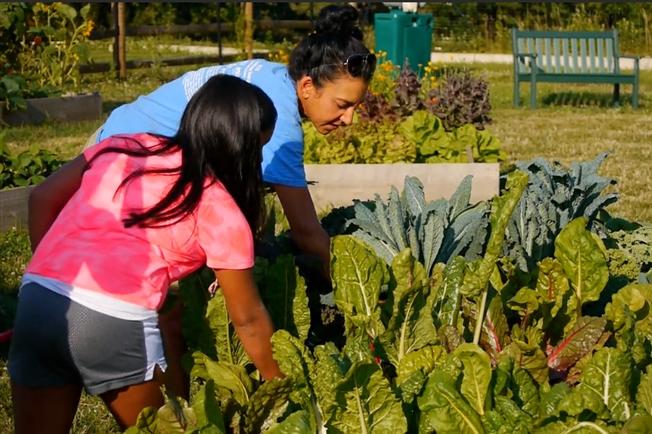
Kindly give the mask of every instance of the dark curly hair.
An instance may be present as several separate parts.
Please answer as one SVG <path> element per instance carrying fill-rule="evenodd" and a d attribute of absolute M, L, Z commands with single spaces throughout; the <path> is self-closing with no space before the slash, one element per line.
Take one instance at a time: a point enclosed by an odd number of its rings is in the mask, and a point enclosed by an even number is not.
<path fill-rule="evenodd" d="M 363 33 L 357 24 L 358 20 L 358 11 L 350 5 L 330 5 L 322 9 L 315 23 L 313 32 L 302 40 L 294 49 L 290 55 L 288 70 L 293 80 L 297 81 L 305 76 L 309 76 L 318 87 L 326 81 L 332 81 L 342 75 L 345 71 L 343 64 L 349 56 L 356 54 L 368 54 L 369 50 L 363 43 Z M 366 82 L 370 81 L 374 72 L 372 67 L 363 69 L 361 77 Z"/>

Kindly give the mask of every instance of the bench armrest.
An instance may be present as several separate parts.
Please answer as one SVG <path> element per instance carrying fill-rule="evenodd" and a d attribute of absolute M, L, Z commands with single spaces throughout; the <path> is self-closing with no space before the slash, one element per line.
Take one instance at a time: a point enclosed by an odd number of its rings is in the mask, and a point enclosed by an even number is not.
<path fill-rule="evenodd" d="M 638 74 L 639 70 L 639 68 L 640 56 L 630 55 L 622 55 L 621 54 L 620 59 L 633 59 L 634 61 L 634 68 L 633 68 L 636 74 Z"/>
<path fill-rule="evenodd" d="M 515 53 L 515 57 L 521 62 L 525 65 L 526 64 L 525 59 L 530 59 L 530 64 L 528 65 L 531 69 L 534 74 L 536 74 L 536 67 L 535 69 L 537 54 L 535 53 Z M 514 65 L 515 67 L 516 69 L 516 65 Z"/>

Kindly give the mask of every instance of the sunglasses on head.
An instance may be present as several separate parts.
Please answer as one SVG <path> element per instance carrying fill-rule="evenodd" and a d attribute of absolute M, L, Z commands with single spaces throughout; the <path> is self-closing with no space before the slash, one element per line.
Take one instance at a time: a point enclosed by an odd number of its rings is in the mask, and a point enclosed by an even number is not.
<path fill-rule="evenodd" d="M 375 69 L 377 60 L 375 54 L 371 53 L 367 53 L 365 54 L 356 54 L 350 55 L 342 64 L 324 64 L 319 66 L 344 66 L 349 74 L 353 77 L 359 77 L 364 76 L 368 78 L 372 75 Z"/>

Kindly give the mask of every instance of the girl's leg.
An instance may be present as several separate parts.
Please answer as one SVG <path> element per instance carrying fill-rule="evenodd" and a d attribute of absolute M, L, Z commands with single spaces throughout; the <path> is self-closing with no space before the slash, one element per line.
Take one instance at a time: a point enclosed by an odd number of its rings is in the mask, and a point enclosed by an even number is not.
<path fill-rule="evenodd" d="M 182 332 L 182 314 L 183 306 L 181 300 L 178 299 L 174 301 L 173 307 L 159 314 L 159 327 L 164 344 L 167 367 L 161 378 L 166 387 L 166 390 L 174 394 L 187 400 L 189 399 L 189 376 L 184 370 L 181 364 L 181 360 L 183 355 L 187 349 Z"/>
<path fill-rule="evenodd" d="M 11 383 L 14 414 L 15 434 L 30 434 L 34 433 L 53 434 L 66 434 L 70 432 L 81 394 L 81 385 L 69 385 L 60 387 L 42 388 L 31 388 Z"/>
<path fill-rule="evenodd" d="M 153 380 L 142 383 L 129 386 L 107 392 L 100 395 L 118 423 L 123 430 L 135 424 L 139 413 L 145 408 L 151 406 L 157 408 L 161 407 L 164 403 L 164 398 L 161 389 L 161 373 L 157 366 L 155 375 Z"/>

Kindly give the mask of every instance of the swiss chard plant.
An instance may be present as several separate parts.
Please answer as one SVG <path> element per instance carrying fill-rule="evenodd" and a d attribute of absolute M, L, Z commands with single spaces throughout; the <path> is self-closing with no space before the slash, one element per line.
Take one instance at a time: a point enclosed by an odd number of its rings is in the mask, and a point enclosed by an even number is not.
<path fill-rule="evenodd" d="M 206 290 L 214 279 L 209 269 L 186 280 L 180 287 L 188 313 L 183 325 L 190 347 L 187 366 L 194 382 L 190 403 L 170 396 L 161 409 L 146 409 L 129 432 L 302 433 L 577 433 L 618 433 L 647 432 L 652 422 L 652 285 L 631 281 L 614 292 L 607 289 L 610 277 L 607 250 L 601 238 L 590 230 L 589 219 L 583 215 L 569 220 L 554 238 L 552 252 L 537 263 L 535 271 L 523 272 L 504 251 L 509 225 L 529 184 L 526 172 L 516 171 L 509 175 L 501 196 L 491 201 L 487 239 L 474 260 L 455 254 L 446 262 L 424 263 L 424 257 L 413 252 L 409 240 L 391 257 L 381 257 L 371 245 L 354 235 L 334 236 L 331 246 L 331 272 L 335 304 L 345 319 L 341 344 L 306 345 L 311 321 L 304 282 L 291 257 L 280 256 L 272 260 L 259 260 L 255 269 L 261 292 L 278 330 L 272 338 L 273 353 L 286 377 L 262 383 L 232 328 L 219 287 L 213 296 Z M 466 206 L 462 191 L 440 211 L 448 216 L 451 202 Z M 412 204 L 405 203 L 405 209 L 423 203 L 416 187 Z M 389 226 L 387 233 L 398 239 L 401 235 Z M 396 191 L 389 200 L 402 201 Z M 383 212 L 396 215 L 396 208 Z M 405 215 L 423 216 L 409 211 Z"/>

